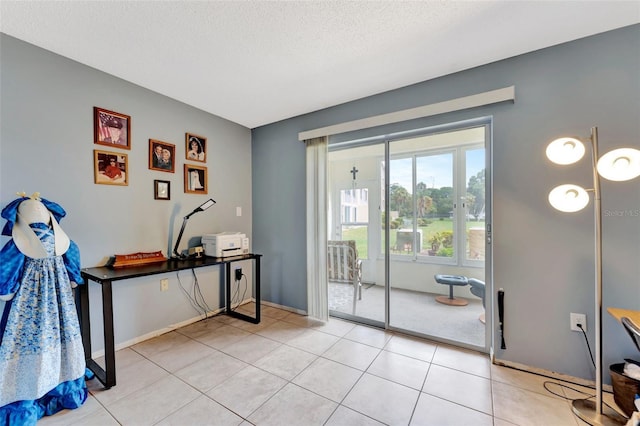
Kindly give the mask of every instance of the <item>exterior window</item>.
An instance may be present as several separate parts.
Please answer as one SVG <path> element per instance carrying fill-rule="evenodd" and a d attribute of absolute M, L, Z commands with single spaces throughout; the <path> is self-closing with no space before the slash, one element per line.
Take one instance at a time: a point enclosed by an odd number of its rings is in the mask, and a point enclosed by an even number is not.
<path fill-rule="evenodd" d="M 390 185 L 389 190 L 391 255 L 433 262 L 461 265 L 484 261 L 485 163 L 483 146 L 464 146 L 450 149 L 404 153 L 390 160 Z M 384 229 L 384 218 L 382 218 L 382 229 Z"/>
<path fill-rule="evenodd" d="M 354 189 L 344 189 L 340 190 L 340 197 L 342 217 L 341 218 L 341 240 L 355 240 L 359 258 L 364 259 L 368 259 L 368 225 L 369 219 L 368 188 L 356 188 Z"/>
<path fill-rule="evenodd" d="M 465 252 L 465 263 L 472 263 L 475 261 L 485 261 L 485 210 L 486 206 L 485 187 L 485 152 L 483 148 L 465 149 L 465 176 L 466 188 L 465 201 L 466 213 L 464 218 L 466 233 L 466 238 L 464 242 Z"/>

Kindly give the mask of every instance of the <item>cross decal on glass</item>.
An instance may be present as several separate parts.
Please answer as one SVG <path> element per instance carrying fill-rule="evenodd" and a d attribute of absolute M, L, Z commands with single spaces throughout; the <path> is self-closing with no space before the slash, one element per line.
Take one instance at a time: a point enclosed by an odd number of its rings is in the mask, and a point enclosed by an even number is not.
<path fill-rule="evenodd" d="M 356 175 L 359 171 L 354 165 L 352 169 L 350 172 L 353 176 L 353 180 L 356 180 Z"/>

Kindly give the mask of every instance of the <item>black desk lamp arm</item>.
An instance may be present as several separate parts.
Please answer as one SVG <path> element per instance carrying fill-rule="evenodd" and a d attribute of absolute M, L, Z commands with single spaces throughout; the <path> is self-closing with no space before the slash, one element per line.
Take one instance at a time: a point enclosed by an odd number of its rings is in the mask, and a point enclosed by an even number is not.
<path fill-rule="evenodd" d="M 175 245 L 173 250 L 173 254 L 178 258 L 182 259 L 186 257 L 178 253 L 178 248 L 187 222 L 190 217 L 196 213 L 203 211 L 207 209 L 216 203 L 214 199 L 209 199 L 191 212 L 183 218 L 183 222 Z"/>
<path fill-rule="evenodd" d="M 194 214 L 195 212 L 196 211 L 192 212 L 188 215 L 183 218 L 183 222 L 180 231 L 175 245 L 173 251 L 174 255 L 179 258 L 182 258 L 182 254 L 178 253 L 178 248 L 187 222 L 190 216 Z"/>

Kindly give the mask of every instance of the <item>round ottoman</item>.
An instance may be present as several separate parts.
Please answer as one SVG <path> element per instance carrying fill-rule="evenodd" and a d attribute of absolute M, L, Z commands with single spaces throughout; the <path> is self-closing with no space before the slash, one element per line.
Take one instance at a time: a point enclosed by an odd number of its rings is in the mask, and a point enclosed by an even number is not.
<path fill-rule="evenodd" d="M 468 278 L 464 276 L 450 275 L 443 275 L 437 274 L 433 276 L 438 284 L 449 285 L 449 296 L 437 296 L 436 299 L 437 302 L 453 306 L 465 306 L 469 303 L 466 299 L 460 298 L 455 298 L 453 295 L 453 286 L 468 286 Z"/>

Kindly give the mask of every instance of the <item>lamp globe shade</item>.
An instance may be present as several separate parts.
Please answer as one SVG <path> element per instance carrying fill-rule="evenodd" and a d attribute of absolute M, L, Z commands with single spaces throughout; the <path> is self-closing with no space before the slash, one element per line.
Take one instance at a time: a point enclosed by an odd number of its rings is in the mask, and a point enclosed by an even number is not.
<path fill-rule="evenodd" d="M 585 146 L 580 140 L 568 137 L 562 137 L 564 138 L 559 138 L 553 141 L 547 146 L 546 153 L 548 159 L 554 163 L 564 165 L 572 164 L 580 160 L 585 155 Z"/>
<path fill-rule="evenodd" d="M 640 150 L 629 148 L 621 148 L 609 152 L 604 155 L 598 160 L 597 169 L 599 174 L 606 179 L 613 181 L 625 181 L 633 179 L 640 176 Z"/>
<path fill-rule="evenodd" d="M 553 189 L 549 194 L 549 203 L 556 209 L 563 212 L 576 212 L 585 208 L 589 202 L 589 196 L 585 189 L 579 186 L 571 184 L 564 184 Z"/>

